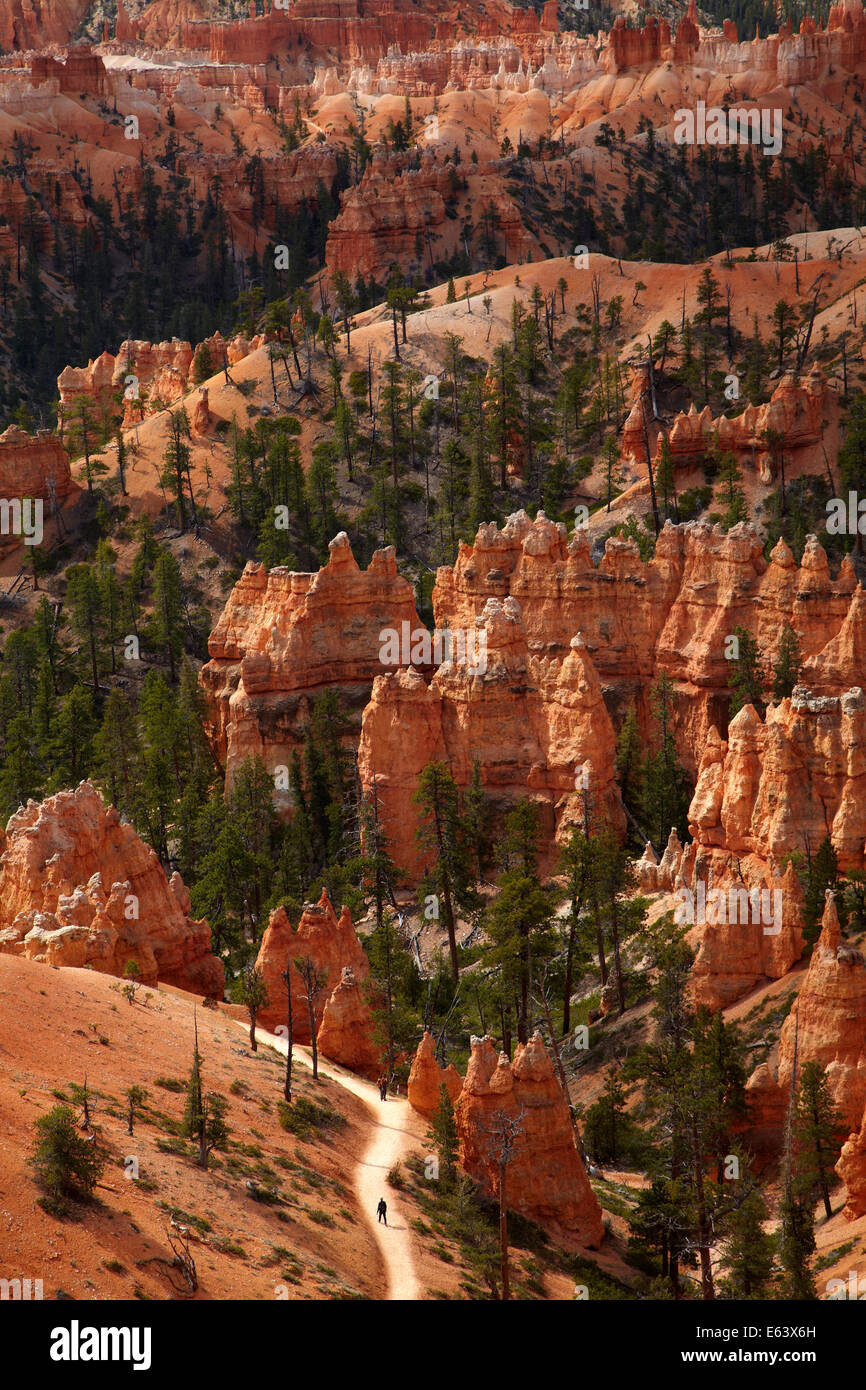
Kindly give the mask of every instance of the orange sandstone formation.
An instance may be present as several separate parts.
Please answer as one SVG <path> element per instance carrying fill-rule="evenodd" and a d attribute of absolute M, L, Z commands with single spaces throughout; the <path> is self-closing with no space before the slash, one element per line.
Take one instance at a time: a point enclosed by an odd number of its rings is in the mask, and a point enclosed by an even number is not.
<path fill-rule="evenodd" d="M 857 580 L 847 556 L 836 578 L 831 577 L 826 554 L 813 536 L 807 539 L 800 568 L 787 545 L 780 540 L 767 563 L 758 531 L 743 522 L 727 533 L 707 523 L 666 524 L 658 537 L 654 558 L 644 564 L 634 542 L 610 538 L 600 561 L 594 564 L 585 533 L 553 524 L 541 512 L 534 522 L 518 511 L 500 528 L 493 524 L 480 527 L 473 544 L 461 544 L 455 565 L 438 569 L 433 598 L 437 627 L 469 627 L 490 598 L 518 598 L 530 650 L 559 655 L 580 630 L 603 685 L 607 705 L 617 720 L 634 700 L 645 728 L 650 728 L 645 689 L 664 671 L 674 685 L 677 749 L 686 768 L 693 771 L 712 728 L 725 730 L 731 668 L 727 641 L 737 624 L 748 628 L 764 652 L 774 655 L 783 623 L 795 629 L 811 688 L 818 694 L 839 694 L 836 673 L 844 670 L 851 685 L 857 657 L 866 649 L 866 607 L 857 595 Z M 825 648 L 831 674 L 824 679 Z"/>
<path fill-rule="evenodd" d="M 748 1090 L 758 1124 L 765 1123 L 767 1114 L 776 1118 L 788 1095 L 796 1052 L 798 1068 L 808 1061 L 817 1061 L 825 1067 L 828 1085 L 834 1100 L 850 1129 L 859 1129 L 866 1101 L 866 969 L 862 954 L 843 941 L 832 891 L 828 890 L 820 935 L 796 1000 L 785 1020 L 780 1035 L 777 1073 L 767 1068 L 753 1078 Z"/>
<path fill-rule="evenodd" d="M 540 1035 L 536 1033 L 525 1046 L 518 1046 L 512 1063 L 503 1052 L 498 1058 L 490 1038 L 472 1038 L 472 1050 L 463 1089 L 455 1109 L 460 1145 L 460 1164 L 489 1194 L 499 1194 L 500 1177 L 498 1136 L 504 1119 L 516 1125 L 515 1149 L 505 1172 L 507 1207 L 559 1233 L 574 1237 L 579 1243 L 594 1248 L 600 1245 L 604 1234 L 602 1214 L 575 1145 L 566 1102 Z"/>
<path fill-rule="evenodd" d="M 769 402 L 760 406 L 748 404 L 740 416 L 714 418 L 708 406 L 698 413 L 693 403 L 687 413 L 681 411 L 675 418 L 667 437 L 674 466 L 691 465 L 704 458 L 716 435 L 720 448 L 733 451 L 744 465 L 755 469 L 762 484 L 770 484 L 778 473 L 778 461 L 783 450 L 796 456 L 796 451 L 820 442 L 830 401 L 830 391 L 821 369 L 815 365 L 803 384 L 795 375 L 787 374 L 780 379 Z M 659 463 L 662 438 L 662 431 L 655 432 L 647 406 L 648 383 L 641 382 L 622 432 L 621 456 L 624 461 L 646 466 L 647 442 L 656 433 L 655 467 Z M 768 446 L 768 432 L 775 432 L 780 441 L 771 450 Z"/>
<path fill-rule="evenodd" d="M 615 738 L 598 677 L 580 633 L 573 637 L 565 659 L 530 655 L 519 604 L 512 598 L 488 600 L 475 631 L 486 639 L 486 669 L 475 671 L 467 662 L 443 661 L 429 685 L 414 668 L 378 677 L 364 713 L 358 762 L 362 785 L 369 790 L 375 781 L 395 861 L 415 877 L 423 872 L 426 860 L 414 842 L 419 810 L 412 804 L 419 774 L 430 761 L 444 761 L 459 787 L 469 786 L 474 759 L 482 749 L 481 777 L 494 814 L 503 815 L 520 797 L 531 796 L 540 807 L 546 839 L 564 840 L 582 817 L 584 773 L 594 806 L 619 826 L 625 823 L 614 775 Z"/>
<path fill-rule="evenodd" d="M 0 436 L 0 496 L 7 498 L 20 497 L 39 498 L 47 502 L 61 500 L 78 490 L 71 476 L 68 455 L 60 441 L 55 435 L 45 432 L 30 435 L 16 425 L 10 425 Z"/>
<path fill-rule="evenodd" d="M 846 1219 L 854 1220 L 866 1213 L 866 1110 L 864 1110 L 864 1117 L 859 1129 L 852 1133 L 843 1147 L 835 1170 L 847 1187 L 847 1196 L 844 1211 Z"/>
<path fill-rule="evenodd" d="M 208 704 L 217 751 L 229 778 L 246 757 L 259 756 L 270 770 L 288 765 L 292 749 L 300 746 L 314 696 L 330 688 L 339 692 L 342 709 L 357 726 L 376 674 L 387 668 L 380 660 L 382 629 L 420 628 L 411 588 L 397 573 L 394 548 L 376 551 L 366 571 L 360 570 L 344 532 L 331 541 L 329 563 L 315 574 L 291 572 L 281 567 L 267 572 L 261 564 L 248 563 L 209 639 L 210 659 L 200 674 Z"/>
<path fill-rule="evenodd" d="M 360 982 L 351 965 L 342 968 L 341 977 L 325 1005 L 317 1037 L 318 1050 L 325 1057 L 372 1080 L 380 1074 L 382 1066 L 381 1053 L 373 1038 L 373 1019 Z"/>
<path fill-rule="evenodd" d="M 858 686 L 836 696 L 818 696 L 798 685 L 790 698 L 768 709 L 763 723 L 751 705 L 744 706 L 730 723 L 726 742 L 712 729 L 702 757 L 695 793 L 689 811 L 690 831 L 703 860 L 719 865 L 752 855 L 776 866 L 793 850 L 815 849 L 828 834 L 845 869 L 863 869 L 866 837 L 866 771 L 861 752 L 866 734 L 866 697 Z"/>
<path fill-rule="evenodd" d="M 429 1031 L 425 1031 L 417 1049 L 408 1080 L 408 1099 L 413 1108 L 427 1118 L 434 1114 L 440 1103 L 440 1088 L 444 1084 L 453 1103 L 457 1101 L 462 1089 L 462 1079 L 453 1064 L 443 1069 L 436 1060 L 434 1040 Z"/>
<path fill-rule="evenodd" d="M 116 356 L 106 350 L 85 368 L 66 366 L 58 378 L 60 428 L 76 418 L 75 402 L 83 397 L 105 407 L 122 400 L 126 413 L 124 424 L 125 428 L 153 412 L 178 401 L 192 389 L 191 370 L 198 348 L 207 348 L 214 374 L 225 365 L 232 366 L 261 346 L 264 340 L 260 335 L 250 340 L 240 334 L 227 341 L 218 332 L 194 349 L 189 342 L 177 338 L 157 344 L 136 340 L 126 340 L 121 344 Z"/>
<path fill-rule="evenodd" d="M 89 0 L 28 0 L 5 0 L 0 9 L 0 51 L 23 51 L 53 44 L 65 44 L 76 30 L 89 7 Z"/>
<path fill-rule="evenodd" d="M 0 950 L 57 965 L 88 966 L 105 973 L 122 975 L 129 960 L 137 963 L 141 982 L 152 985 L 159 981 L 213 997 L 223 996 L 223 962 L 211 954 L 208 922 L 191 920 L 189 895 L 178 873 L 168 881 L 156 855 L 87 781 L 73 791 L 63 791 L 39 804 L 32 801 L 12 816 L 0 842 Z"/>
<path fill-rule="evenodd" d="M 269 1029 L 287 1022 L 286 986 L 282 976 L 292 962 L 309 956 L 325 977 L 325 984 L 315 1004 L 314 1015 L 316 1030 L 318 1035 L 327 1003 L 342 982 L 344 967 L 352 968 L 355 982 L 362 983 L 369 975 L 369 965 L 346 905 L 337 917 L 327 893 L 324 889 L 318 903 L 306 903 L 297 929 L 293 929 L 284 908 L 279 908 L 272 912 L 260 945 L 255 967 L 264 975 L 270 1001 L 260 1015 L 261 1024 Z M 310 1043 L 311 1037 L 308 1005 L 303 980 L 297 969 L 292 967 L 290 976 L 293 1014 L 293 1038 L 300 1043 Z M 350 1007 L 354 1015 L 353 1028 L 358 1024 L 358 1009 L 356 1000 Z M 337 1002 L 339 1008 L 350 991 L 348 986 Z M 336 1028 L 338 1015 L 332 1013 L 331 1030 Z"/>

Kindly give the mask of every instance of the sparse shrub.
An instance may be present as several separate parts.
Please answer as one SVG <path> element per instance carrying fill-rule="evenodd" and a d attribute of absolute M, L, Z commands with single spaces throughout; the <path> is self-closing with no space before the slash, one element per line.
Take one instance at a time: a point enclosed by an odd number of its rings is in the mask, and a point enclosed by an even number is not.
<path fill-rule="evenodd" d="M 45 1194 L 40 1203 L 45 1210 L 56 1216 L 68 1215 L 70 1200 L 85 1201 L 90 1199 L 103 1171 L 104 1160 L 94 1140 L 83 1137 L 76 1128 L 74 1112 L 67 1106 L 59 1104 L 36 1121 L 37 1141 L 30 1163 L 34 1171 L 37 1182 Z"/>

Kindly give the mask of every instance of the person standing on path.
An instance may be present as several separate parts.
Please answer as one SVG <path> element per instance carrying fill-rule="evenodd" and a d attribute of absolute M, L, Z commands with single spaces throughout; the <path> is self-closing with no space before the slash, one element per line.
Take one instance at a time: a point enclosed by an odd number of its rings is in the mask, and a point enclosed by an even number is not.
<path fill-rule="evenodd" d="M 377 1208 L 378 1219 L 379 1223 L 384 1222 L 387 1227 L 387 1205 L 384 1198 L 380 1198 Z"/>

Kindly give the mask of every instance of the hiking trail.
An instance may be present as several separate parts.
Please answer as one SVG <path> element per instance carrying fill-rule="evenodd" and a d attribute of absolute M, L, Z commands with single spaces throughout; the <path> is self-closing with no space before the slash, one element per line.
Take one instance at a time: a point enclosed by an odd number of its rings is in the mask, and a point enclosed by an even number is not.
<path fill-rule="evenodd" d="M 369 1112 L 372 1130 L 367 1146 L 356 1162 L 354 1185 L 363 1216 L 382 1254 L 387 1282 L 386 1299 L 393 1301 L 414 1301 L 421 1298 L 421 1290 L 415 1273 L 411 1238 L 406 1218 L 398 1209 L 399 1194 L 387 1185 L 387 1173 L 394 1164 L 407 1158 L 414 1150 L 419 1135 L 413 1111 L 405 1098 L 389 1096 L 385 1103 L 379 1100 L 377 1087 L 339 1066 L 320 1059 L 318 1063 L 319 1074 L 334 1081 L 361 1101 Z M 284 1056 L 287 1052 L 287 1040 L 257 1027 L 256 1039 Z M 311 1070 L 312 1062 L 308 1049 L 294 1043 L 293 1059 Z M 388 1227 L 378 1222 L 375 1211 L 379 1200 L 383 1195 L 388 1206 Z M 238 1020 L 233 1020 L 249 1035 L 249 1026 Z"/>

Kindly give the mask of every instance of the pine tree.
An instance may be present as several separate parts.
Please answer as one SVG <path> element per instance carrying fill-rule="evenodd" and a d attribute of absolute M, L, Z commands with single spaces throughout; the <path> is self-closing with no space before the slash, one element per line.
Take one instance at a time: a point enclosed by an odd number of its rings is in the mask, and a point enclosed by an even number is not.
<path fill-rule="evenodd" d="M 790 697 L 798 682 L 801 668 L 801 655 L 796 634 L 790 623 L 784 622 L 777 649 L 777 653 L 773 668 L 773 699 L 777 702 Z"/>
<path fill-rule="evenodd" d="M 761 652 L 757 642 L 743 626 L 737 625 L 733 631 L 738 643 L 738 652 L 732 663 L 731 685 L 732 693 L 730 710 L 731 716 L 747 704 L 752 704 L 762 718 L 764 711 L 762 695 L 766 680 L 761 657 Z"/>
<path fill-rule="evenodd" d="M 525 799 L 506 817 L 503 846 L 506 868 L 500 880 L 499 893 L 488 913 L 486 930 L 491 946 L 488 960 L 500 970 L 505 988 L 516 1002 L 518 1042 L 527 1043 L 529 1035 L 529 1006 L 534 973 L 554 952 L 556 945 L 552 924 L 552 905 L 549 895 L 542 887 L 537 870 L 539 830 L 536 805 Z"/>
<path fill-rule="evenodd" d="M 37 1183 L 45 1194 L 44 1204 L 53 1215 L 62 1216 L 68 1214 L 70 1200 L 85 1201 L 90 1200 L 104 1168 L 104 1161 L 98 1146 L 79 1134 L 72 1109 L 64 1105 L 57 1105 L 35 1121 L 37 1139 L 30 1162 Z"/>
<path fill-rule="evenodd" d="M 474 869 L 477 880 L 482 882 L 484 869 L 490 851 L 488 826 L 489 818 L 488 798 L 483 790 L 481 764 L 480 759 L 476 757 L 473 761 L 472 772 L 470 783 L 464 794 L 464 822 L 467 838 L 471 845 L 475 862 Z"/>
<path fill-rule="evenodd" d="M 453 1187 L 457 1173 L 457 1160 L 459 1148 L 458 1135 L 452 1102 L 446 1085 L 443 1081 L 440 1085 L 438 1106 L 431 1119 L 431 1130 L 434 1144 L 439 1155 L 439 1182 L 447 1189 Z"/>
<path fill-rule="evenodd" d="M 748 519 L 748 508 L 741 485 L 742 475 L 739 468 L 736 454 L 730 450 L 718 450 L 718 480 L 720 491 L 720 501 L 724 501 L 725 509 L 722 521 L 724 527 L 727 531 L 740 522 Z"/>
<path fill-rule="evenodd" d="M 763 1228 L 768 1216 L 766 1204 L 760 1192 L 754 1189 L 735 1210 L 731 1217 L 721 1265 L 727 1275 L 722 1286 L 726 1296 L 735 1299 L 757 1299 L 766 1298 L 773 1276 L 775 1260 L 774 1238 Z"/>
<path fill-rule="evenodd" d="M 805 943 L 810 944 L 816 941 L 820 933 L 827 889 L 835 889 L 839 875 L 837 855 L 829 836 L 825 836 L 808 866 L 804 897 L 804 919 L 803 934 Z"/>
<path fill-rule="evenodd" d="M 803 1065 L 800 1075 L 794 1124 L 794 1139 L 797 1158 L 797 1177 L 804 1191 L 819 1195 L 823 1202 L 827 1221 L 833 1216 L 830 1195 L 831 1176 L 843 1142 L 847 1135 L 847 1126 L 831 1095 L 824 1068 L 820 1062 L 811 1059 Z"/>
<path fill-rule="evenodd" d="M 433 761 L 422 770 L 413 800 L 420 810 L 416 840 L 422 849 L 432 854 L 432 864 L 426 876 L 426 886 L 442 898 L 449 948 L 452 974 L 455 985 L 460 978 L 456 936 L 456 910 L 476 905 L 465 826 L 459 813 L 457 788 L 446 765 Z"/>
<path fill-rule="evenodd" d="M 153 620 L 156 645 L 168 656 L 171 684 L 175 685 L 177 678 L 177 662 L 183 650 L 183 625 L 186 617 L 183 589 L 183 577 L 178 563 L 171 551 L 161 548 L 154 569 L 154 613 Z"/>
<path fill-rule="evenodd" d="M 655 479 L 656 490 L 661 503 L 665 519 L 671 518 L 676 519 L 678 515 L 677 506 L 675 472 L 672 454 L 667 436 L 662 434 L 659 444 L 659 451 L 656 464 Z"/>
<path fill-rule="evenodd" d="M 101 612 L 101 598 L 97 575 L 93 565 L 79 564 L 72 567 L 67 573 L 67 586 L 66 601 L 70 611 L 72 628 L 89 655 L 90 670 L 94 691 L 100 691 L 99 676 L 102 652 L 100 640 Z"/>
<path fill-rule="evenodd" d="M 615 764 L 615 770 L 623 803 L 634 821 L 641 815 L 644 801 L 644 772 L 642 752 L 644 741 L 638 725 L 636 709 L 632 703 L 627 712 L 617 737 Z"/>
<path fill-rule="evenodd" d="M 647 826 L 659 846 L 665 845 L 671 826 L 676 826 L 682 838 L 686 835 L 688 809 L 691 797 L 688 782 L 678 759 L 673 726 L 673 709 L 674 693 L 672 681 L 663 673 L 651 688 L 650 697 L 655 726 L 654 749 L 647 757 L 644 767 L 644 804 Z"/>
<path fill-rule="evenodd" d="M 250 1047 L 253 1052 L 257 1052 L 256 1026 L 258 1015 L 269 1003 L 269 993 L 266 979 L 259 968 L 254 964 L 248 964 L 242 971 L 236 982 L 236 999 L 248 1010 Z"/>

